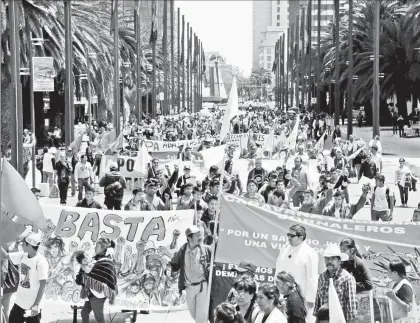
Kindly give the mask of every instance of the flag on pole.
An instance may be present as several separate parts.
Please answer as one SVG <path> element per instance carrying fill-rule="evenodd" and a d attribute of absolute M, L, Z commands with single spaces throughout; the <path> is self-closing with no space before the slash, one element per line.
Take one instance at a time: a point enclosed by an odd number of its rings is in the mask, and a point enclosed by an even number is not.
<path fill-rule="evenodd" d="M 339 323 L 346 323 L 346 321 L 339 299 L 337 292 L 334 286 L 334 283 L 333 278 L 329 278 L 328 300 L 329 314 L 330 322 Z"/>
<path fill-rule="evenodd" d="M 272 71 L 274 74 L 277 69 L 277 65 L 279 50 L 279 41 L 277 41 L 275 45 L 275 54 L 273 63 L 272 67 Z"/>
<path fill-rule="evenodd" d="M 80 146 L 81 147 L 83 141 L 84 133 L 83 133 L 74 140 L 69 146 L 72 150 L 73 154 L 77 154 L 80 150 Z"/>
<path fill-rule="evenodd" d="M 306 44 L 306 37 L 305 20 L 305 7 L 301 8 L 301 18 L 300 23 L 301 21 L 300 35 L 300 39 L 301 43 Z M 301 48 L 300 48 L 302 55 L 304 52 L 305 48 L 303 47 Z M 302 46 L 302 44 L 299 45 Z"/>
<path fill-rule="evenodd" d="M 311 39 L 312 35 L 310 35 L 310 27 L 312 23 L 312 1 L 310 0 L 308 1 L 307 14 L 307 18 L 305 32 L 305 38 L 306 50 L 306 54 L 309 55 L 311 47 Z"/>
<path fill-rule="evenodd" d="M 151 162 L 152 158 L 147 150 L 146 146 L 143 141 L 141 141 L 140 146 L 140 148 L 137 154 L 137 155 L 133 169 L 144 175 L 147 175 L 147 165 Z"/>
<path fill-rule="evenodd" d="M 202 61 L 202 73 L 204 74 L 206 70 L 205 55 L 202 45 L 201 47 L 201 51 L 202 55 L 201 53 Z"/>
<path fill-rule="evenodd" d="M 112 36 L 115 31 L 116 27 L 118 21 L 115 20 L 118 19 L 118 0 L 111 0 L 111 20 L 110 33 Z"/>
<path fill-rule="evenodd" d="M 182 28 L 181 45 L 180 43 L 181 48 L 180 61 L 180 65 L 184 66 L 184 53 L 185 41 L 184 37 L 185 27 L 184 14 L 182 17 Z"/>
<path fill-rule="evenodd" d="M 195 34 L 194 37 L 194 46 L 193 63 L 193 67 L 194 72 L 197 72 L 198 64 L 197 60 L 198 54 L 198 38 Z"/>
<path fill-rule="evenodd" d="M 121 131 L 116 140 L 112 143 L 110 147 L 112 153 L 113 152 L 117 151 L 122 148 L 124 143 L 123 131 Z"/>
<path fill-rule="evenodd" d="M 106 134 L 105 135 L 100 141 L 98 145 L 98 148 L 103 149 L 101 150 L 105 151 L 110 148 L 110 147 L 112 144 L 116 139 L 116 134 L 115 129 L 112 129 L 111 131 Z"/>
<path fill-rule="evenodd" d="M 22 223 L 34 224 L 39 230 L 44 230 L 47 224 L 43 211 L 36 198 L 27 185 L 25 181 L 15 169 L 3 158 L 2 166 L 1 181 L 1 210 L 10 214 L 15 215 L 24 220 Z M 13 224 L 9 223 L 9 228 L 16 228 Z"/>
<path fill-rule="evenodd" d="M 294 127 L 291 133 L 288 138 L 288 143 L 289 149 L 294 150 L 296 145 L 297 138 L 299 127 L 300 119 L 300 115 L 297 115 Z"/>
<path fill-rule="evenodd" d="M 233 78 L 233 79 L 230 93 L 225 112 L 220 133 L 220 140 L 223 141 L 229 133 L 230 129 L 231 120 L 238 115 L 239 110 L 238 107 L 238 97 L 237 88 L 236 77 Z"/>
<path fill-rule="evenodd" d="M 157 41 L 158 35 L 158 22 L 157 15 L 156 0 L 152 0 L 152 18 L 151 33 L 149 42 L 151 43 L 155 43 Z"/>

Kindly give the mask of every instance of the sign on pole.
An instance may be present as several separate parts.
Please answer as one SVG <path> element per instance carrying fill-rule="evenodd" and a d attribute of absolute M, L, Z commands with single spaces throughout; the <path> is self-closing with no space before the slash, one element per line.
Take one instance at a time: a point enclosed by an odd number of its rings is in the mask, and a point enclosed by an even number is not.
<path fill-rule="evenodd" d="M 32 64 L 33 62 L 33 92 L 54 92 L 54 79 L 56 75 L 53 63 L 53 57 L 33 57 Z"/>

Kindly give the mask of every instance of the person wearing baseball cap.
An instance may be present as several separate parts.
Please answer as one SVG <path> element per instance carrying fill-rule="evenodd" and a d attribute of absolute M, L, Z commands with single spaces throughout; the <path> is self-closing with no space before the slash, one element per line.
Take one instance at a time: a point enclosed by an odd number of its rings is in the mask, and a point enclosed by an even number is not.
<path fill-rule="evenodd" d="M 14 305 L 11 310 L 9 317 L 9 322 L 18 323 L 28 322 L 37 323 L 41 322 L 41 305 L 45 290 L 46 282 L 48 278 L 49 266 L 47 261 L 43 255 L 37 252 L 41 241 L 40 235 L 30 232 L 23 240 L 23 252 L 19 252 L 7 253 L 1 246 L 1 258 L 9 260 L 15 265 L 20 266 L 21 273 Z M 29 318 L 24 316 L 29 309 L 31 313 Z"/>
<path fill-rule="evenodd" d="M 342 253 L 339 246 L 335 244 L 330 244 L 325 249 L 323 253 L 327 270 L 319 275 L 317 291 L 313 313 L 316 318 L 321 308 L 329 307 L 331 311 L 331 304 L 328 304 L 329 298 L 329 289 L 330 283 L 333 283 L 340 303 L 342 312 L 346 322 L 354 322 L 357 314 L 356 283 L 355 278 L 349 273 L 341 267 L 342 262 L 348 260 L 348 254 Z"/>
<path fill-rule="evenodd" d="M 207 295 L 209 275 L 209 270 L 211 258 L 211 251 L 210 247 L 203 244 L 203 234 L 200 228 L 194 225 L 186 229 L 185 233 L 187 238 L 187 241 L 172 258 L 170 263 L 173 277 L 179 272 L 179 277 L 178 284 L 180 295 L 184 289 L 186 292 L 186 300 L 189 311 L 196 323 L 203 323 L 208 321 L 207 315 L 208 313 Z"/>

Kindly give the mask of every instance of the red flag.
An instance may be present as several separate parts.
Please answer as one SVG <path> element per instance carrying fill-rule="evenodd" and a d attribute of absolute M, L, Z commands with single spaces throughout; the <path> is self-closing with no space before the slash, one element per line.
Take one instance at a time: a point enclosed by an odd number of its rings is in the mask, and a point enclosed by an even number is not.
<path fill-rule="evenodd" d="M 25 181 L 15 169 L 3 158 L 1 181 L 1 206 L 3 211 L 17 216 L 26 220 L 41 230 L 45 228 L 47 223 L 42 210 L 36 198 L 27 185 Z"/>
<path fill-rule="evenodd" d="M 156 1 L 154 0 L 152 0 L 152 20 L 151 33 L 149 42 L 151 43 L 155 43 L 157 41 L 158 35 L 158 21 L 157 16 Z"/>

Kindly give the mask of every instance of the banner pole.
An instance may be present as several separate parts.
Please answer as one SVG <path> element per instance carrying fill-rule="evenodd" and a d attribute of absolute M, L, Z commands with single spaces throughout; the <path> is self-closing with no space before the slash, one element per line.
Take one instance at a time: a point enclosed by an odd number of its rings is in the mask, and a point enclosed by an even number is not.
<path fill-rule="evenodd" d="M 216 240 L 218 239 L 213 239 L 212 247 L 211 252 L 211 259 L 210 264 L 209 277 L 207 295 L 207 319 L 209 316 L 209 312 L 211 296 L 211 289 L 213 277 L 214 265 L 214 260 L 217 241 Z M 219 185 L 218 204 L 219 204 L 218 211 L 215 218 L 214 232 L 213 236 L 217 236 L 219 222 L 220 210 L 220 200 L 222 196 L 223 192 L 223 180 L 225 175 L 224 175 L 225 153 L 224 155 L 222 165 L 223 172 L 222 172 L 220 181 Z"/>

